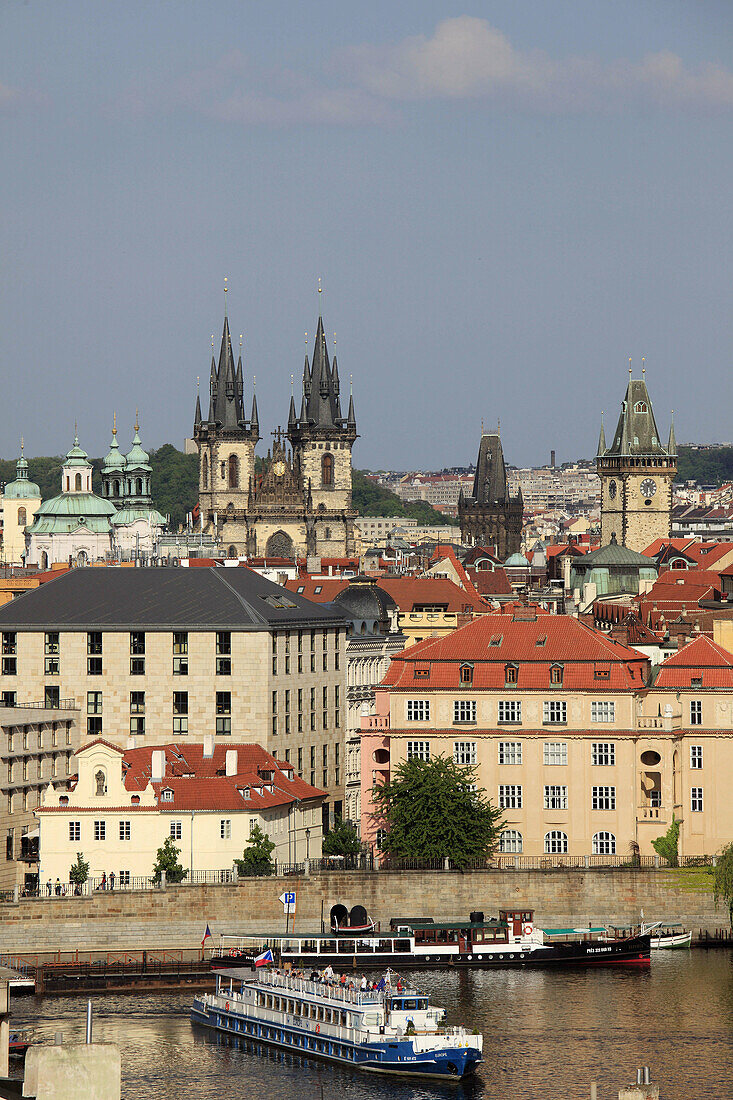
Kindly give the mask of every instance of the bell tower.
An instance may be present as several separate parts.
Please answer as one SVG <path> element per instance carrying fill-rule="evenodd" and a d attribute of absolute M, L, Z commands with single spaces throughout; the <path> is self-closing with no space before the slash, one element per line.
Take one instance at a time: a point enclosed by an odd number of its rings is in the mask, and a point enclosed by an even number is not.
<path fill-rule="evenodd" d="M 244 409 L 244 382 L 240 336 L 240 355 L 235 369 L 226 305 L 218 367 L 213 355 L 213 337 L 210 376 L 208 417 L 203 420 L 200 399 L 197 395 L 194 424 L 194 438 L 199 452 L 199 506 L 205 531 L 221 536 L 224 552 L 233 555 L 247 553 L 248 530 L 246 510 L 255 470 L 255 447 L 260 437 L 256 397 L 253 393 L 250 420 L 246 419 Z"/>
<path fill-rule="evenodd" d="M 356 513 L 352 510 L 352 448 L 357 436 L 353 397 L 350 395 L 347 417 L 342 417 L 339 376 L 336 355 L 330 364 L 322 317 L 319 315 L 311 365 L 306 353 L 303 375 L 300 416 L 296 416 L 295 401 L 291 398 L 287 435 L 293 449 L 294 463 L 304 487 L 310 494 L 315 515 L 315 540 L 318 554 L 322 556 L 347 556 L 354 552 L 354 521 Z"/>
<path fill-rule="evenodd" d="M 630 368 L 628 385 L 617 426 L 610 447 L 606 447 L 605 430 L 602 422 L 596 461 L 598 474 L 601 481 L 601 545 L 608 545 L 614 535 L 619 544 L 640 554 L 655 538 L 670 538 L 673 482 L 677 472 L 677 457 L 674 427 L 671 423 L 667 447 L 661 443 L 643 371 L 641 380 L 632 378 Z"/>

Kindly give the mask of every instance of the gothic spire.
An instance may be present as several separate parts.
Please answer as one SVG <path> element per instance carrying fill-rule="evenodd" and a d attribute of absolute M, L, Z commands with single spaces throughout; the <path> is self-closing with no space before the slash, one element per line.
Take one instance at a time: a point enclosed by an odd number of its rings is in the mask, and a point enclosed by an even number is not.
<path fill-rule="evenodd" d="M 670 424 L 669 440 L 667 449 L 670 456 L 676 456 L 676 440 L 674 426 L 674 413 L 672 413 L 672 418 Z"/>
<path fill-rule="evenodd" d="M 200 396 L 197 392 L 196 406 L 195 411 L 194 428 L 198 427 L 202 422 L 202 416 L 200 398 Z"/>
<path fill-rule="evenodd" d="M 256 433 L 259 439 L 259 425 L 256 392 L 253 396 L 251 415 L 251 430 L 253 434 Z"/>
<path fill-rule="evenodd" d="M 602 456 L 606 450 L 606 444 L 604 424 L 603 417 L 602 413 L 601 425 L 597 453 L 598 456 Z"/>
<path fill-rule="evenodd" d="M 210 396 L 209 413 L 208 420 L 210 424 L 216 421 L 216 406 L 217 384 L 216 363 L 212 354 L 210 374 Z"/>
<path fill-rule="evenodd" d="M 295 405 L 294 400 L 294 396 L 291 394 L 290 406 L 288 422 L 288 428 L 289 430 L 296 426 L 297 423 Z"/>
<path fill-rule="evenodd" d="M 347 420 L 347 427 L 350 429 L 356 430 L 356 424 L 354 407 L 353 396 L 353 392 L 350 396 Z"/>

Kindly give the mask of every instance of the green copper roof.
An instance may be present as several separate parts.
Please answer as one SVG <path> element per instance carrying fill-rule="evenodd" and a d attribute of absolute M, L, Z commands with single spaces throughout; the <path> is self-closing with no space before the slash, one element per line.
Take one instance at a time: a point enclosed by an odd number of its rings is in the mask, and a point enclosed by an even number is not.
<path fill-rule="evenodd" d="M 78 436 L 75 436 L 74 444 L 67 454 L 65 458 L 64 466 L 77 466 L 89 468 L 90 464 L 88 460 L 88 455 L 79 445 Z"/>
<path fill-rule="evenodd" d="M 111 521 L 112 525 L 116 527 L 128 525 L 140 520 L 149 521 L 152 526 L 165 526 L 165 517 L 155 509 L 131 505 L 123 505 L 117 512 Z"/>
<path fill-rule="evenodd" d="M 650 568 L 657 572 L 657 566 L 654 560 L 618 544 L 613 536 L 610 543 L 573 561 L 573 565 L 583 570 L 605 566 L 632 566 L 638 568 Z"/>
<path fill-rule="evenodd" d="M 135 432 L 131 449 L 126 456 L 126 464 L 127 470 L 140 469 L 151 471 L 152 469 L 149 463 L 149 454 L 143 449 L 139 435 L 139 427 L 136 421 Z"/>
<path fill-rule="evenodd" d="M 605 442 L 605 438 L 599 441 L 599 457 L 631 455 L 664 455 L 668 453 L 661 443 L 645 380 L 634 379 L 630 378 L 618 423 L 610 447 L 601 452 L 601 447 Z"/>
<path fill-rule="evenodd" d="M 32 534 L 64 533 L 75 530 L 81 526 L 95 532 L 109 532 L 111 519 L 116 512 L 114 505 L 93 493 L 65 493 L 42 503 L 36 513 L 33 525 L 28 530 Z"/>
<path fill-rule="evenodd" d="M 124 455 L 120 451 L 116 436 L 116 429 L 114 427 L 109 452 L 104 458 L 102 466 L 102 473 L 108 473 L 121 472 L 125 470 L 126 460 Z"/>
<path fill-rule="evenodd" d="M 22 453 L 16 464 L 16 480 L 10 482 L 5 486 L 4 495 L 5 499 L 41 499 L 41 494 L 39 486 L 28 479 L 28 463 Z"/>

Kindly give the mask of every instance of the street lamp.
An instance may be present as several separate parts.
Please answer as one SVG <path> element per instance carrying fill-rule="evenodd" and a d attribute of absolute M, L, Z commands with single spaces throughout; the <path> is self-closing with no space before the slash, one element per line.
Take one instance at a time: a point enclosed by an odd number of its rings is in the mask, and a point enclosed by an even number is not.
<path fill-rule="evenodd" d="M 310 832 L 310 828 L 305 828 L 306 850 L 306 859 L 309 860 L 309 848 Z"/>

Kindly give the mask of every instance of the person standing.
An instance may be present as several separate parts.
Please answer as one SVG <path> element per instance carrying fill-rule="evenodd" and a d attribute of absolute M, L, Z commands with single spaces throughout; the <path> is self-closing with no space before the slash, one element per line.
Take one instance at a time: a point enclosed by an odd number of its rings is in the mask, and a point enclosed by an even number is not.
<path fill-rule="evenodd" d="M 110 890 L 114 892 L 115 882 L 115 875 L 114 871 L 111 871 L 109 878 L 110 884 Z"/>

